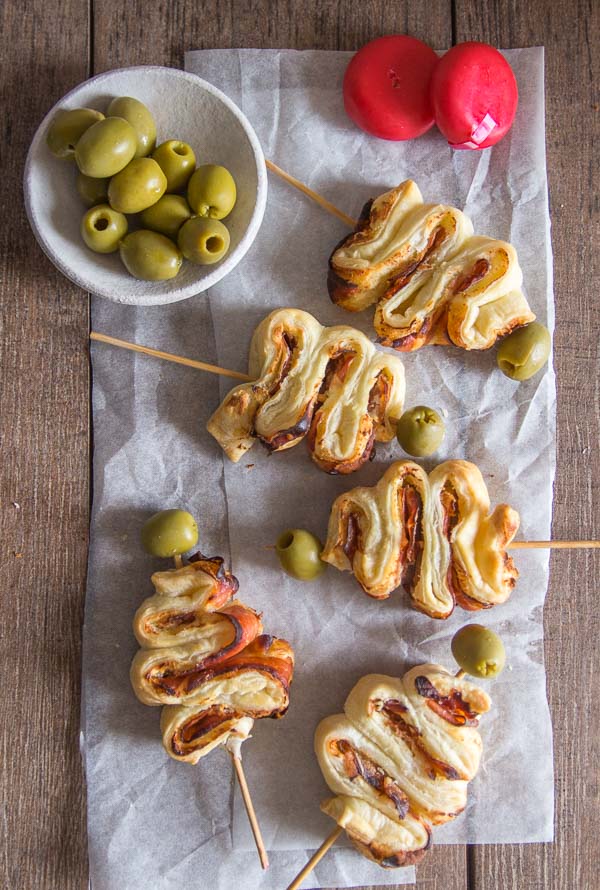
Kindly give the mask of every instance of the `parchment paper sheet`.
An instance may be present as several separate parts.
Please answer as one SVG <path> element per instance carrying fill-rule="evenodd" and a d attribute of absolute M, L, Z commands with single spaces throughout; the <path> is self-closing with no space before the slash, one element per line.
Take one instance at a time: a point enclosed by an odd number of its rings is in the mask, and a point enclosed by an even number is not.
<path fill-rule="evenodd" d="M 320 717 L 340 710 L 351 686 L 367 671 L 399 675 L 413 664 L 430 660 L 454 667 L 448 644 L 454 631 L 472 617 L 499 630 L 507 646 L 509 668 L 488 687 L 495 707 L 481 723 L 485 754 L 480 774 L 469 786 L 469 808 L 454 822 L 435 831 L 435 842 L 526 842 L 552 839 L 553 790 L 551 729 L 545 694 L 541 614 L 548 578 L 547 552 L 515 553 L 521 577 L 509 604 L 472 616 L 459 610 L 444 623 L 413 612 L 401 590 L 381 604 L 364 596 L 351 577 L 329 569 L 318 584 L 301 584 L 283 575 L 269 546 L 285 526 L 307 526 L 324 537 L 330 504 L 337 494 L 358 484 L 373 484 L 391 460 L 403 456 L 397 446 L 380 447 L 375 461 L 351 477 L 326 477 L 312 465 L 303 446 L 270 458 L 257 445 L 238 466 L 226 462 L 203 426 L 231 383 L 192 370 L 96 345 L 92 352 L 94 383 L 94 504 L 84 638 L 83 745 L 88 783 L 90 860 L 93 890 L 169 890 L 180 887 L 282 890 L 333 826 L 317 807 L 327 792 L 312 752 L 312 734 Z M 542 49 L 508 51 L 519 82 L 520 106 L 512 133 L 491 151 L 453 153 L 436 131 L 405 145 L 370 139 L 348 123 L 341 104 L 341 80 L 349 53 L 237 50 L 190 52 L 185 66 L 220 87 L 237 102 L 255 126 L 266 155 L 354 216 L 366 200 L 408 177 L 416 179 L 426 199 L 464 207 L 479 232 L 513 241 L 518 250 L 529 300 L 540 320 L 553 327 L 551 260 L 544 149 Z M 169 761 L 159 743 L 158 710 L 139 705 L 129 687 L 128 668 L 136 647 L 130 628 L 135 607 L 150 593 L 149 573 L 157 567 L 138 547 L 139 525 L 154 510 L 177 505 L 190 509 L 199 520 L 202 550 L 230 556 L 243 601 L 264 611 L 265 630 L 285 637 L 296 647 L 297 663 L 290 710 L 283 721 L 259 721 L 244 753 L 247 774 L 271 858 L 271 870 L 262 875 L 226 756 L 218 751 L 194 767 Z M 287 305 L 308 309 L 326 324 L 348 322 L 372 336 L 371 311 L 352 316 L 330 304 L 324 284 L 330 248 L 345 234 L 343 225 L 285 184 L 271 177 L 266 216 L 255 244 L 238 268 L 208 294 L 171 306 L 140 310 L 94 300 L 93 327 L 104 332 L 244 371 L 251 331 L 268 310 Z M 510 502 L 522 514 L 521 538 L 549 538 L 554 467 L 554 378 L 552 368 L 525 384 L 514 384 L 496 370 L 494 354 L 466 354 L 452 349 L 430 348 L 406 357 L 407 405 L 426 403 L 447 412 L 447 435 L 442 452 L 428 466 L 450 457 L 466 457 L 481 466 L 493 503 Z M 411 882 L 413 869 L 385 871 L 345 848 L 341 840 L 314 872 L 306 886 L 334 887 Z"/>

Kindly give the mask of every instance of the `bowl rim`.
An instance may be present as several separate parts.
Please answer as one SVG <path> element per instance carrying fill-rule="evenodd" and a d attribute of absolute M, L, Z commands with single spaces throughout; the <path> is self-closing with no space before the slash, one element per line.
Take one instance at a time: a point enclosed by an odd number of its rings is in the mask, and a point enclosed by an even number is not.
<path fill-rule="evenodd" d="M 211 83 L 190 72 L 175 67 L 152 65 L 140 65 L 119 68 L 100 73 L 78 84 L 59 99 L 46 114 L 37 128 L 29 146 L 23 176 L 24 203 L 29 224 L 41 249 L 57 269 L 67 278 L 88 293 L 122 304 L 149 306 L 163 305 L 180 301 L 205 292 L 229 273 L 244 257 L 256 237 L 265 213 L 268 181 L 264 153 L 255 131 L 248 119 L 232 99 Z M 191 283 L 167 293 L 128 293 L 116 295 L 111 289 L 95 286 L 87 276 L 79 274 L 55 252 L 35 220 L 32 175 L 36 154 L 44 137 L 49 121 L 63 103 L 78 94 L 83 87 L 110 79 L 114 75 L 128 73 L 142 74 L 149 71 L 165 73 L 199 86 L 222 102 L 239 122 L 247 137 L 253 154 L 257 173 L 256 201 L 248 226 L 239 243 L 223 262 L 207 275 L 201 283 Z"/>

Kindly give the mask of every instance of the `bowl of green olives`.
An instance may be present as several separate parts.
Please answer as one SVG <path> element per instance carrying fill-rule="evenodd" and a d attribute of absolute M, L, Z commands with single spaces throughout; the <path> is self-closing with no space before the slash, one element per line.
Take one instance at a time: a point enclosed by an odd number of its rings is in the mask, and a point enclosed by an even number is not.
<path fill-rule="evenodd" d="M 158 305 L 182 300 L 204 291 L 226 276 L 241 260 L 257 235 L 266 207 L 267 179 L 264 158 L 258 139 L 246 117 L 226 95 L 198 76 L 168 67 L 142 66 L 112 71 L 97 76 L 73 89 L 45 117 L 31 142 L 24 174 L 25 205 L 31 226 L 42 249 L 59 270 L 84 290 L 117 302 L 139 305 Z"/>

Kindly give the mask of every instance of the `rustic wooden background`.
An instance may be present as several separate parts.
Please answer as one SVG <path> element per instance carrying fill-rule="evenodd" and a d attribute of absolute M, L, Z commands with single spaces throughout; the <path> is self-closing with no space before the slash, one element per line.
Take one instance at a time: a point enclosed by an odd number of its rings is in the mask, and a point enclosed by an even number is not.
<path fill-rule="evenodd" d="M 555 262 L 556 328 L 554 352 L 558 382 L 559 425 L 554 537 L 600 537 L 599 458 L 600 301 L 598 295 L 600 212 L 594 179 L 599 167 L 600 4 L 595 0 L 346 0 L 212 0 L 27 0 L 5 0 L 0 5 L 1 158 L 0 403 L 1 480 L 0 527 L 2 582 L 0 629 L 4 668 L 0 791 L 3 813 L 0 885 L 8 890 L 73 890 L 87 887 L 84 783 L 79 755 L 80 639 L 84 597 L 90 491 L 91 430 L 89 408 L 88 297 L 56 272 L 33 240 L 22 205 L 21 181 L 28 144 L 42 116 L 66 91 L 93 74 L 113 68 L 145 63 L 181 66 L 185 49 L 234 46 L 354 49 L 375 36 L 396 32 L 413 34 L 440 49 L 463 40 L 484 40 L 503 48 L 544 44 L 546 48 L 547 140 Z M 595 890 L 600 884 L 600 700 L 596 684 L 600 666 L 598 593 L 600 553 L 555 553 L 545 616 L 549 696 L 553 716 L 556 771 L 556 842 L 552 845 L 436 848 L 417 872 L 420 890 Z"/>

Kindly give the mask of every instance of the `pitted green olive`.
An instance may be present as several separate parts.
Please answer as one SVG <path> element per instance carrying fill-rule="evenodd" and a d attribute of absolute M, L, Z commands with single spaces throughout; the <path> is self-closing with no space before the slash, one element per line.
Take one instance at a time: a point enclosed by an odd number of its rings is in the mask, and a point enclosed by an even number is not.
<path fill-rule="evenodd" d="M 134 129 L 127 121 L 118 117 L 108 117 L 95 123 L 86 130 L 78 141 L 75 150 L 75 159 L 81 172 L 88 176 L 99 178 L 112 177 L 125 167 L 131 161 L 135 154 L 137 146 L 137 137 Z"/>
<path fill-rule="evenodd" d="M 109 179 L 102 179 L 86 176 L 82 173 L 78 173 L 76 184 L 77 191 L 83 202 L 86 206 L 91 207 L 100 204 L 104 204 L 108 203 L 108 189 Z"/>
<path fill-rule="evenodd" d="M 167 179 L 167 192 L 170 193 L 179 191 L 185 188 L 195 168 L 196 160 L 194 152 L 190 145 L 178 140 L 168 140 L 157 147 L 152 155 L 163 171 Z"/>
<path fill-rule="evenodd" d="M 137 145 L 134 157 L 138 158 L 148 156 L 155 146 L 156 138 L 156 127 L 154 119 L 148 108 L 140 101 L 131 97 L 117 97 L 111 101 L 107 111 L 108 115 L 122 118 L 129 122 L 135 131 L 137 139 Z"/>
<path fill-rule="evenodd" d="M 105 204 L 95 206 L 86 212 L 82 219 L 81 226 L 81 234 L 84 241 L 91 250 L 100 253 L 111 253 L 118 250 L 120 241 L 127 234 L 128 226 L 126 217 Z"/>
<path fill-rule="evenodd" d="M 193 211 L 199 216 L 219 220 L 225 218 L 232 210 L 236 202 L 236 187 L 234 179 L 227 169 L 218 165 L 202 165 L 194 172 L 188 184 L 188 202 Z"/>
<path fill-rule="evenodd" d="M 177 195 L 165 194 L 155 204 L 143 211 L 140 215 L 140 222 L 144 228 L 159 232 L 176 241 L 180 227 L 191 217 L 191 210 L 184 197 Z"/>
<path fill-rule="evenodd" d="M 142 229 L 130 233 L 120 242 L 120 253 L 121 259 L 130 274 L 139 279 L 150 281 L 168 280 L 176 276 L 181 266 L 182 256 L 176 245 L 164 235 L 151 231 Z"/>
<path fill-rule="evenodd" d="M 145 522 L 141 531 L 141 539 L 144 549 L 153 556 L 168 558 L 185 553 L 196 546 L 198 539 L 198 528 L 193 516 L 187 511 L 176 509 L 168 509 L 156 513 Z"/>
<path fill-rule="evenodd" d="M 462 670 L 475 677 L 483 679 L 488 679 L 496 676 L 503 670 L 506 658 L 504 645 L 499 636 L 490 629 L 478 624 L 471 624 L 463 627 L 453 637 L 451 647 L 453 655 Z"/>
<path fill-rule="evenodd" d="M 59 111 L 52 121 L 47 134 L 46 142 L 51 152 L 58 158 L 66 159 L 74 156 L 77 143 L 81 137 L 93 124 L 104 119 L 104 115 L 100 112 L 90 108 L 80 108 L 76 109 Z"/>
<path fill-rule="evenodd" d="M 222 259 L 229 249 L 230 237 L 227 229 L 219 220 L 194 217 L 182 225 L 178 235 L 178 244 L 184 256 L 189 260 L 197 264 L 206 265 L 214 264 Z"/>
<path fill-rule="evenodd" d="M 526 326 L 515 330 L 500 343 L 497 354 L 497 364 L 501 371 L 510 378 L 519 381 L 527 380 L 536 374 L 547 362 L 551 349 L 551 338 L 548 329 L 541 324 L 534 322 Z"/>
<path fill-rule="evenodd" d="M 309 531 L 302 529 L 289 529 L 281 534 L 276 543 L 276 551 L 282 567 L 287 574 L 299 580 L 307 581 L 316 579 L 325 570 L 326 565 L 321 559 L 322 546 L 319 540 Z"/>
<path fill-rule="evenodd" d="M 115 209 L 123 213 L 134 214 L 142 211 L 156 203 L 164 194 L 166 187 L 166 177 L 157 163 L 151 158 L 134 158 L 123 170 L 111 178 L 108 190 L 109 203 Z"/>
<path fill-rule="evenodd" d="M 426 406 L 418 406 L 405 412 L 397 423 L 397 439 L 402 448 L 410 455 L 422 457 L 431 455 L 440 447 L 445 435 L 445 425 L 441 416 L 434 410 Z"/>

